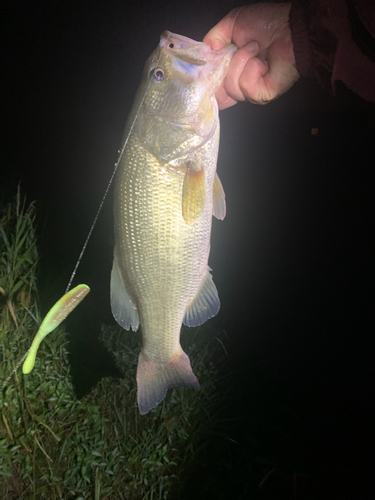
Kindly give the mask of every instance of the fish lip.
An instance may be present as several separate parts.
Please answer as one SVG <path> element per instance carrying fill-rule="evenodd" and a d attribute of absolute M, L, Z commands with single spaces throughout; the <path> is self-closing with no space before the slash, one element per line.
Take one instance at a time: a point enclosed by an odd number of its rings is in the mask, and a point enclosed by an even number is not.
<path fill-rule="evenodd" d="M 198 42 L 192 39 L 179 34 L 175 34 L 169 31 L 164 31 L 160 38 L 159 47 L 159 51 L 165 52 L 172 60 L 179 60 L 183 62 L 196 67 L 200 77 L 206 80 L 210 80 L 217 68 L 224 64 L 223 68 L 227 68 L 223 72 L 226 73 L 231 57 L 238 48 L 235 44 L 226 45 L 219 50 L 214 50 L 207 44 L 203 42 Z"/>
<path fill-rule="evenodd" d="M 200 42 L 185 36 L 179 34 L 173 33 L 167 30 L 165 30 L 160 36 L 160 40 L 159 45 L 163 47 L 167 46 L 171 43 L 175 44 L 181 42 L 185 45 L 178 47 L 173 47 L 174 50 L 180 50 L 187 47 L 196 46 L 208 47 L 211 51 L 212 50 L 209 46 L 203 42 Z"/>
<path fill-rule="evenodd" d="M 213 50 L 209 45 L 203 42 L 196 41 L 190 38 L 168 31 L 164 31 L 161 35 L 159 45 L 169 55 L 180 59 L 185 62 L 199 66 L 203 66 L 209 62 L 214 62 L 216 58 L 222 58 L 224 54 L 222 48 L 218 51 Z M 173 47 L 168 46 L 172 43 Z"/>

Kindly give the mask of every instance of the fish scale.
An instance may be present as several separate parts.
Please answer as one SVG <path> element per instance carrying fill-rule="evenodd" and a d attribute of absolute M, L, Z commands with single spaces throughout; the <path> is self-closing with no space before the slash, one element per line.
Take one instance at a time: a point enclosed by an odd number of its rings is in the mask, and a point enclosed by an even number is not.
<path fill-rule="evenodd" d="M 135 117 L 140 97 L 143 102 L 118 167 L 115 189 L 115 247 L 111 283 L 111 306 L 114 317 L 123 328 L 136 330 L 141 325 L 142 345 L 137 368 L 138 404 L 142 415 L 160 403 L 169 388 L 180 385 L 199 388 L 199 383 L 191 368 L 189 359 L 180 346 L 180 330 L 183 322 L 189 326 L 197 326 L 217 313 L 220 305 L 216 289 L 208 270 L 212 216 L 214 212 L 225 214 L 225 203 L 220 181 L 214 183 L 219 140 L 219 124 L 216 101 L 214 95 L 223 78 L 234 48 L 214 52 L 205 44 L 166 32 L 161 38 L 159 46 L 146 63 L 141 89 L 146 89 L 146 95 L 139 94 L 130 115 Z M 188 52 L 193 43 L 199 57 L 195 60 Z M 218 195 L 213 197 L 213 188 L 219 189 Z M 202 120 L 202 129 L 196 119 L 199 115 Z M 175 64 L 176 58 L 185 64 Z M 175 48 L 170 50 L 171 39 Z M 213 198 L 219 206 L 215 208 Z"/>
<path fill-rule="evenodd" d="M 122 206 L 126 207 L 116 229 L 121 239 L 121 250 L 125 256 L 122 267 L 125 282 L 129 284 L 129 294 L 139 306 L 139 310 L 146 346 L 166 343 L 175 346 L 176 342 L 168 340 L 178 338 L 185 309 L 194 297 L 205 273 L 208 257 L 210 224 L 212 204 L 208 203 L 206 209 L 210 216 L 205 213 L 200 217 L 207 220 L 205 225 L 198 220 L 190 227 L 183 221 L 181 210 L 181 198 L 183 175 L 173 170 L 160 175 L 163 166 L 152 157 L 139 145 L 137 154 L 127 158 L 125 153 L 123 161 L 127 167 L 120 172 L 118 183 L 120 192 L 116 194 Z M 160 361 L 167 361 L 174 352 L 164 351 Z M 149 280 L 138 280 L 140 276 L 148 276 Z M 162 178 L 164 182 L 155 183 L 155 178 Z M 211 184 L 209 177 L 207 170 L 207 183 Z M 135 191 L 139 193 L 138 197 L 133 196 Z M 166 302 L 170 307 L 165 307 Z M 171 332 L 172 323 L 174 327 Z"/>

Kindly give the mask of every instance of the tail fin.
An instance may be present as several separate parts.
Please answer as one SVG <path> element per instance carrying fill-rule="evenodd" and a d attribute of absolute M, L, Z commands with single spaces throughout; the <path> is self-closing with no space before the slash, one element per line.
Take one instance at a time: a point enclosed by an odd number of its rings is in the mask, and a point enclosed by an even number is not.
<path fill-rule="evenodd" d="M 168 389 L 173 387 L 182 386 L 199 389 L 199 382 L 192 370 L 189 359 L 185 352 L 181 351 L 181 354 L 171 361 L 166 363 L 155 363 L 146 360 L 142 350 L 139 356 L 137 372 L 138 400 L 139 411 L 141 415 L 146 414 L 152 409 L 156 407 L 165 397 Z"/>

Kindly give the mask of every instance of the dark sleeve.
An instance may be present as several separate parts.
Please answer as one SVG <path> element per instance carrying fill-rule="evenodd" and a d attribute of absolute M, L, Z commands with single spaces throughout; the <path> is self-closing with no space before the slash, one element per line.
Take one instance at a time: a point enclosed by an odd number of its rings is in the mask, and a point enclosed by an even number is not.
<path fill-rule="evenodd" d="M 292 4 L 290 14 L 290 25 L 297 69 L 302 77 L 313 79 L 330 91 L 335 93 L 338 82 L 342 82 L 355 93 L 367 100 L 375 102 L 375 0 L 294 0 Z"/>

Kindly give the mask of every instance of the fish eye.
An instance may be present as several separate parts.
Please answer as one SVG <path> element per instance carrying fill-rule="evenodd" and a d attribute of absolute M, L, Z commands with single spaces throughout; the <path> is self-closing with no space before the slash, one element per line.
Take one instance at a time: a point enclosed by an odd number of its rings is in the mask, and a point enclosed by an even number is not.
<path fill-rule="evenodd" d="M 169 48 L 174 48 L 174 44 L 172 43 L 170 43 L 169 46 Z"/>
<path fill-rule="evenodd" d="M 157 82 L 159 82 L 163 80 L 164 78 L 164 70 L 161 68 L 156 68 L 152 71 L 153 75 L 153 79 Z"/>

